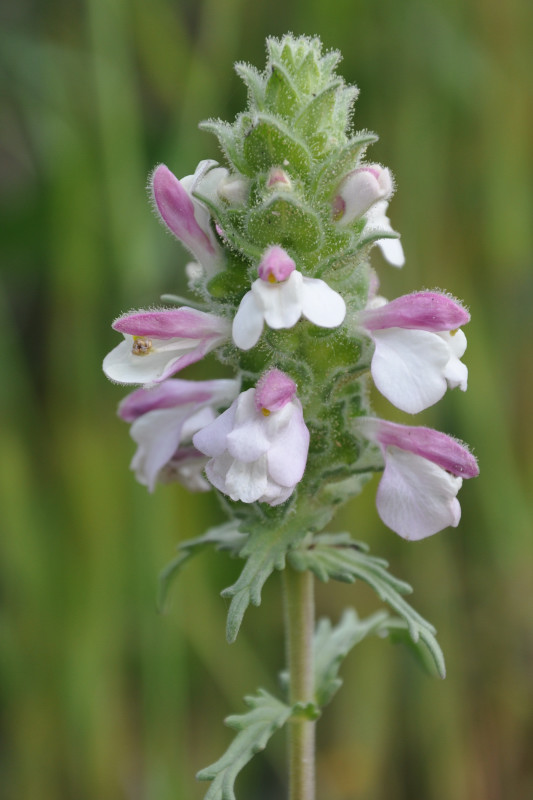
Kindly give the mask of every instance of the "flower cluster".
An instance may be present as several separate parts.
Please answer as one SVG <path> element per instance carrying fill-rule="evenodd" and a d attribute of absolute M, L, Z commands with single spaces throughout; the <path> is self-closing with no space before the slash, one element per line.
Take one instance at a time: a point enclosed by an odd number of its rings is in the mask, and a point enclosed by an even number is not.
<path fill-rule="evenodd" d="M 461 327 L 470 321 L 469 311 L 445 292 L 421 291 L 388 301 L 376 294 L 377 278 L 369 263 L 370 249 L 377 244 L 385 260 L 398 268 L 404 264 L 403 249 L 386 213 L 395 187 L 390 170 L 364 160 L 365 147 L 374 139 L 368 133 L 348 137 L 348 122 L 355 91 L 332 77 L 334 62 L 315 51 L 319 85 L 310 89 L 303 77 L 303 60 L 271 42 L 271 61 L 277 66 L 261 75 L 250 68 L 240 70 L 250 90 L 251 113 L 240 115 L 233 126 L 213 120 L 203 125 L 219 137 L 230 168 L 202 160 L 193 176 L 178 180 L 166 166 L 158 165 L 150 179 L 154 209 L 168 230 L 189 250 L 195 260 L 186 267 L 190 290 L 200 296 L 202 310 L 186 307 L 134 311 L 118 318 L 112 326 L 125 338 L 104 360 L 104 372 L 115 383 L 141 385 L 121 403 L 118 414 L 129 423 L 138 448 L 131 465 L 139 481 L 152 490 L 158 481 L 176 480 L 199 492 L 212 486 L 235 502 L 288 507 L 299 486 L 310 495 L 327 484 L 332 504 L 359 490 L 361 473 L 383 470 L 377 496 L 377 509 L 384 523 L 406 539 L 420 539 L 459 522 L 460 508 L 456 497 L 463 479 L 477 475 L 477 463 L 466 447 L 447 435 L 424 427 L 395 424 L 371 415 L 365 383 L 369 374 L 380 393 L 398 409 L 413 415 L 440 401 L 448 388 L 467 389 L 467 368 L 461 361 L 467 342 Z M 184 381 L 173 376 L 211 352 L 235 370 L 236 380 Z M 329 92 L 336 102 L 320 105 L 316 99 Z"/>

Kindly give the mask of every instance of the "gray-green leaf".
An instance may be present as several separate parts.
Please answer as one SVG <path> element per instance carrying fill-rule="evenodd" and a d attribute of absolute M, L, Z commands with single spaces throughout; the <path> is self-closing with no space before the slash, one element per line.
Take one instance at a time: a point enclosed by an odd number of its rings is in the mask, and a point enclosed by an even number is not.
<path fill-rule="evenodd" d="M 301 571 L 309 569 L 322 581 L 327 581 L 331 578 L 350 583 L 358 579 L 362 580 L 374 589 L 380 598 L 385 602 L 405 620 L 412 641 L 416 643 L 420 640 L 425 644 L 433 660 L 439 676 L 443 679 L 446 675 L 444 657 L 435 637 L 436 629 L 407 603 L 402 596 L 412 592 L 411 586 L 391 575 L 387 569 L 387 561 L 368 555 L 366 546 L 354 542 L 346 532 L 339 534 L 325 534 L 317 536 L 311 541 L 307 540 L 301 547 L 291 550 L 289 557 L 291 565 Z"/>
<path fill-rule="evenodd" d="M 230 716 L 225 721 L 227 725 L 239 731 L 225 753 L 220 759 L 197 774 L 197 780 L 210 780 L 212 783 L 204 800 L 235 800 L 234 784 L 238 774 L 257 752 L 264 749 L 271 736 L 286 723 L 292 712 L 291 708 L 263 690 L 259 690 L 258 695 L 245 697 L 245 701 L 251 710 L 244 714 Z"/>

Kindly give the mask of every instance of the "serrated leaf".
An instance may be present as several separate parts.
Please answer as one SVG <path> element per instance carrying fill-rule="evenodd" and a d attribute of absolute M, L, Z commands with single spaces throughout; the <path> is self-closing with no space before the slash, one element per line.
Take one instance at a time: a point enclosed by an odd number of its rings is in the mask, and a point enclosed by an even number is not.
<path fill-rule="evenodd" d="M 346 609 L 338 625 L 333 628 L 329 619 L 325 618 L 319 620 L 314 634 L 313 647 L 315 682 L 315 701 L 320 708 L 329 702 L 342 683 L 342 679 L 338 677 L 338 671 L 343 660 L 352 648 L 370 634 L 380 633 L 389 615 L 385 612 L 378 612 L 365 619 L 361 620 L 353 609 Z"/>
<path fill-rule="evenodd" d="M 182 542 L 178 546 L 178 552 L 176 556 L 161 572 L 159 576 L 159 584 L 157 604 L 159 610 L 163 610 L 166 602 L 171 585 L 186 561 L 209 546 L 214 546 L 218 550 L 230 551 L 234 555 L 238 555 L 247 538 L 247 534 L 239 532 L 239 521 L 231 521 L 230 522 L 211 528 L 202 536 Z"/>
<path fill-rule="evenodd" d="M 333 508 L 314 508 L 308 500 L 305 512 L 288 514 L 282 519 L 268 519 L 258 524 L 250 534 L 239 555 L 248 559 L 236 583 L 222 592 L 222 596 L 232 598 L 228 614 L 226 632 L 228 642 L 232 642 L 236 639 L 244 614 L 250 603 L 256 606 L 260 604 L 263 585 L 274 570 L 284 568 L 287 551 L 307 535 L 307 532 L 322 528 L 332 516 Z"/>
<path fill-rule="evenodd" d="M 446 676 L 439 671 L 437 665 L 438 653 L 431 652 L 429 644 L 420 637 L 416 642 L 411 638 L 407 624 L 404 620 L 397 617 L 389 617 L 384 623 L 382 632 L 387 634 L 390 640 L 394 643 L 399 643 L 405 645 L 412 654 L 417 662 L 428 675 L 442 677 Z M 442 667 L 444 670 L 444 663 Z"/>
<path fill-rule="evenodd" d="M 445 664 L 443 655 L 435 637 L 436 629 L 408 604 L 401 595 L 411 593 L 412 589 L 410 585 L 392 576 L 387 569 L 388 565 L 386 561 L 369 555 L 361 545 L 353 541 L 348 534 L 325 534 L 316 536 L 312 544 L 291 550 L 288 557 L 291 564 L 295 569 L 302 570 L 309 569 L 321 580 L 326 582 L 331 578 L 347 582 L 353 582 L 357 579 L 362 580 L 374 589 L 380 598 L 385 602 L 405 620 L 411 639 L 416 643 L 421 640 L 430 652 L 440 677 L 445 678 Z"/>
<path fill-rule="evenodd" d="M 204 800 L 235 800 L 234 784 L 238 774 L 257 752 L 264 749 L 272 735 L 285 724 L 291 715 L 293 709 L 264 690 L 259 690 L 258 695 L 245 697 L 245 701 L 251 710 L 245 714 L 229 716 L 225 721 L 227 725 L 239 731 L 225 753 L 220 759 L 197 774 L 197 780 L 210 780 L 212 783 Z"/>

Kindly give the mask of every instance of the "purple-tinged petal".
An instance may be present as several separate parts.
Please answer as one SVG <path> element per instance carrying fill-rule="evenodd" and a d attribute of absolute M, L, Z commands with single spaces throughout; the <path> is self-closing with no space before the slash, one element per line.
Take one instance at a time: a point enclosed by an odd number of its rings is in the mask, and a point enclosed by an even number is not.
<path fill-rule="evenodd" d="M 219 416 L 209 425 L 198 432 L 193 436 L 193 444 L 199 451 L 210 457 L 219 457 L 225 452 L 227 437 L 232 430 L 234 422 L 236 410 L 236 401 L 234 401 L 230 407 Z"/>
<path fill-rule="evenodd" d="M 466 309 L 447 295 L 434 292 L 419 292 L 400 297 L 376 308 L 367 309 L 359 313 L 358 320 L 366 329 L 371 331 L 395 327 L 407 329 L 417 329 L 435 332 L 450 331 L 456 329 L 469 322 L 470 316 Z"/>
<path fill-rule="evenodd" d="M 295 269 L 295 262 L 281 246 L 274 245 L 267 249 L 263 255 L 260 263 L 258 267 L 258 274 L 260 279 L 264 281 L 277 281 L 275 282 L 285 281 Z"/>
<path fill-rule="evenodd" d="M 208 224 L 202 226 L 198 223 L 195 213 L 196 204 L 181 183 L 165 165 L 161 164 L 152 173 L 151 182 L 154 204 L 162 219 L 171 232 L 188 248 L 209 274 L 214 274 L 219 266 L 222 257 L 222 253 L 214 235 Z"/>
<path fill-rule="evenodd" d="M 212 336 L 228 335 L 229 331 L 229 321 L 219 316 L 186 307 L 181 307 L 176 309 L 165 309 L 154 311 L 147 311 L 141 310 L 120 316 L 112 325 L 115 330 L 136 336 L 151 337 L 162 339 L 178 338 L 201 339 Z"/>
<path fill-rule="evenodd" d="M 378 442 L 384 447 L 395 447 L 422 457 L 432 462 L 448 472 L 462 478 L 476 477 L 479 473 L 479 468 L 475 458 L 464 445 L 446 434 L 432 429 L 420 426 L 407 426 L 371 417 L 362 417 L 357 420 L 358 426 L 365 436 Z"/>
<path fill-rule="evenodd" d="M 284 373 L 277 369 L 272 369 L 261 377 L 257 384 L 255 394 L 255 406 L 258 411 L 266 410 L 270 412 L 278 411 L 294 398 L 296 391 L 296 384 Z"/>
<path fill-rule="evenodd" d="M 249 503 L 258 501 L 276 505 L 286 501 L 303 475 L 308 450 L 309 434 L 304 422 L 299 401 L 294 397 L 295 385 L 289 378 L 275 369 L 271 374 L 266 376 L 259 390 L 263 402 L 269 402 L 274 411 L 255 401 L 256 389 L 250 389 L 241 394 L 227 411 L 193 437 L 193 443 L 201 452 L 212 457 L 206 466 L 207 477 L 214 486 L 234 500 Z"/>
<path fill-rule="evenodd" d="M 122 419 L 128 422 L 133 422 L 139 417 L 152 411 L 192 404 L 210 403 L 221 405 L 237 396 L 239 389 L 239 380 L 224 379 L 209 381 L 189 381 L 177 379 L 164 381 L 151 389 L 140 388 L 126 396 L 119 405 L 118 414 Z"/>

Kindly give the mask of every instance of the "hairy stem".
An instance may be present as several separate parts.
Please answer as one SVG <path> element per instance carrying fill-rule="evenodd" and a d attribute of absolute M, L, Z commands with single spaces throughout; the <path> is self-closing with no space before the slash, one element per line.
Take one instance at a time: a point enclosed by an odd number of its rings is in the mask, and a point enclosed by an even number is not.
<path fill-rule="evenodd" d="M 289 698 L 291 705 L 298 703 L 306 704 L 314 700 L 314 677 L 312 645 L 314 628 L 314 586 L 312 574 L 308 571 L 299 572 L 287 565 L 284 571 L 285 625 L 287 657 L 290 677 Z M 294 716 L 289 722 L 288 743 L 289 767 L 289 800 L 315 800 L 315 722 L 302 716 Z"/>

